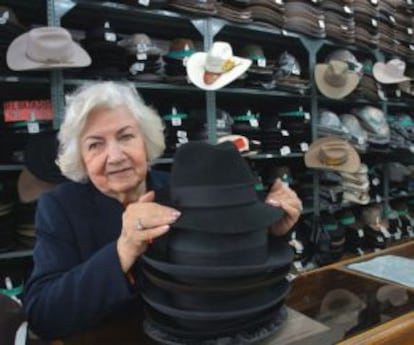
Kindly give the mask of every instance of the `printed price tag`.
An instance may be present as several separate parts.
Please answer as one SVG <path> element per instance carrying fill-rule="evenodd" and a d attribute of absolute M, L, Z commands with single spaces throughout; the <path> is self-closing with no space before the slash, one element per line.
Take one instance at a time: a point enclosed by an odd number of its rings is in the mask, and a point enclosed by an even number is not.
<path fill-rule="evenodd" d="M 283 0 L 275 0 L 275 3 L 279 5 L 283 5 Z"/>
<path fill-rule="evenodd" d="M 396 89 L 395 92 L 396 97 L 401 98 L 401 94 L 402 96 L 401 91 L 400 89 Z"/>
<path fill-rule="evenodd" d="M 382 202 L 382 198 L 378 193 L 376 196 L 376 201 L 377 203 L 381 203 Z"/>
<path fill-rule="evenodd" d="M 217 119 L 216 122 L 217 129 L 218 128 L 222 129 L 226 127 L 226 124 L 224 119 Z"/>
<path fill-rule="evenodd" d="M 380 179 L 376 177 L 372 179 L 372 185 L 374 186 L 378 186 L 380 183 Z"/>
<path fill-rule="evenodd" d="M 188 142 L 188 138 L 179 138 L 177 139 L 179 143 L 183 144 Z"/>
<path fill-rule="evenodd" d="M 383 237 L 379 236 L 376 237 L 377 242 L 381 243 L 385 242 L 384 241 Z"/>
<path fill-rule="evenodd" d="M 359 238 L 363 238 L 364 237 L 364 233 L 363 229 L 359 229 L 357 230 L 358 236 Z"/>
<path fill-rule="evenodd" d="M 413 3 L 413 1 L 411 0 L 407 0 L 407 4 L 410 5 L 414 4 Z"/>
<path fill-rule="evenodd" d="M 350 7 L 348 6 L 344 6 L 343 9 L 344 7 L 344 12 L 348 14 L 352 14 L 353 13 Z"/>
<path fill-rule="evenodd" d="M 321 20 L 318 20 L 319 27 L 322 29 L 325 29 L 325 25 L 324 20 L 320 19 Z"/>
<path fill-rule="evenodd" d="M 138 0 L 138 4 L 142 5 L 143 6 L 149 6 L 150 2 L 150 0 Z"/>
<path fill-rule="evenodd" d="M 371 21 L 371 23 L 373 27 L 377 27 L 378 25 L 378 23 L 376 19 L 372 18 Z"/>
<path fill-rule="evenodd" d="M 305 112 L 304 115 L 305 120 L 310 120 L 311 118 L 311 116 L 309 112 Z"/>
<path fill-rule="evenodd" d="M 302 152 L 307 152 L 309 150 L 309 146 L 308 143 L 302 142 L 301 144 L 300 142 L 300 147 Z"/>
<path fill-rule="evenodd" d="M 9 16 L 9 11 L 5 11 L 1 17 L 0 18 L 0 25 L 4 25 L 8 22 L 9 18 L 10 14 Z"/>
<path fill-rule="evenodd" d="M 142 60 L 147 60 L 147 54 L 145 53 L 140 53 L 136 54 L 136 56 L 137 60 L 141 61 Z"/>
<path fill-rule="evenodd" d="M 262 68 L 266 67 L 267 63 L 266 64 L 266 59 L 264 58 L 262 58 L 258 60 L 258 66 L 260 67 L 264 67 Z"/>
<path fill-rule="evenodd" d="M 407 33 L 410 35 L 414 34 L 413 33 L 413 28 L 409 27 L 407 29 Z"/>
<path fill-rule="evenodd" d="M 188 136 L 187 137 L 187 133 L 186 131 L 178 130 L 176 134 L 178 138 L 187 138 Z"/>
<path fill-rule="evenodd" d="M 104 36 L 105 40 L 105 41 L 112 42 L 116 42 L 116 40 L 117 38 L 115 33 L 111 32 L 106 32 Z"/>
<path fill-rule="evenodd" d="M 34 133 L 38 133 L 40 132 L 39 123 L 37 122 L 28 122 L 27 125 L 28 133 L 32 134 Z"/>
<path fill-rule="evenodd" d="M 293 264 L 296 270 L 299 271 L 303 271 L 304 269 L 302 263 L 299 261 L 294 261 Z"/>
<path fill-rule="evenodd" d="M 289 136 L 289 132 L 286 130 L 282 130 L 281 132 L 282 136 Z"/>
<path fill-rule="evenodd" d="M 175 126 L 181 126 L 182 122 L 181 118 L 177 117 L 174 117 L 173 115 L 172 120 L 172 125 Z"/>
<path fill-rule="evenodd" d="M 370 0 L 371 4 L 376 5 L 378 5 L 378 0 L 371 0 L 371 2 Z"/>
<path fill-rule="evenodd" d="M 182 61 L 183 66 L 185 67 L 187 64 L 189 57 L 184 57 Z"/>
<path fill-rule="evenodd" d="M 257 127 L 259 126 L 258 121 L 256 118 L 253 118 L 249 120 L 250 125 L 253 127 Z"/>
<path fill-rule="evenodd" d="M 281 155 L 284 156 L 288 155 L 292 152 L 291 151 L 289 146 L 283 146 L 280 150 Z"/>

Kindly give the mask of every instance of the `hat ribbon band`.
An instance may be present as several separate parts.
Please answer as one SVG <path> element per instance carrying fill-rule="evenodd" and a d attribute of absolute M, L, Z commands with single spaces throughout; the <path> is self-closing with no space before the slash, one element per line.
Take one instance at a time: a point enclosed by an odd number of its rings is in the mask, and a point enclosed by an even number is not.
<path fill-rule="evenodd" d="M 171 198 L 174 204 L 183 207 L 210 207 L 233 206 L 240 205 L 248 203 L 257 202 L 258 198 L 254 186 L 254 182 L 248 183 L 234 185 L 214 186 L 193 186 L 173 188 L 171 190 Z"/>

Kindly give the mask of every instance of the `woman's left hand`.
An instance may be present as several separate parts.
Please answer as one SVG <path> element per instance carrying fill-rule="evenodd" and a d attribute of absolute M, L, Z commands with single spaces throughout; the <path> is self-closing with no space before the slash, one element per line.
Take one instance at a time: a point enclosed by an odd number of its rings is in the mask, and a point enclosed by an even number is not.
<path fill-rule="evenodd" d="M 283 182 L 278 178 L 271 188 L 269 193 L 266 199 L 266 203 L 276 207 L 281 207 L 285 211 L 285 215 L 283 217 L 270 227 L 270 232 L 275 235 L 280 236 L 285 234 L 295 225 L 299 218 L 303 209 L 302 203 L 295 192 L 288 186 L 282 183 Z"/>

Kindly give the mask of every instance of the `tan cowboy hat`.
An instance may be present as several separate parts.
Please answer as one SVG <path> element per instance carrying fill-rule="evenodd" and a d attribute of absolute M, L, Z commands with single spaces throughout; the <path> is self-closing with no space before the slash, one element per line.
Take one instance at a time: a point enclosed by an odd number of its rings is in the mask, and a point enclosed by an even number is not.
<path fill-rule="evenodd" d="M 318 88 L 322 94 L 329 98 L 336 99 L 341 99 L 348 95 L 357 87 L 360 80 L 360 75 L 355 71 L 350 70 L 347 63 L 339 60 L 331 60 L 327 63 L 321 64 L 317 64 L 314 71 L 315 79 Z"/>
<path fill-rule="evenodd" d="M 390 59 L 387 63 L 381 62 L 376 62 L 373 67 L 373 75 L 375 79 L 379 82 L 383 84 L 395 84 L 411 80 L 411 78 L 405 75 L 404 75 L 406 67 L 405 62 L 399 59 Z"/>
<path fill-rule="evenodd" d="M 246 72 L 252 63 L 252 60 L 234 56 L 231 45 L 226 42 L 214 42 L 208 53 L 202 52 L 195 53 L 189 57 L 186 66 L 188 76 L 191 82 L 196 85 L 196 86 L 205 90 L 216 90 L 225 86 L 233 81 Z"/>
<path fill-rule="evenodd" d="M 361 163 L 359 155 L 353 146 L 346 141 L 340 138 L 333 136 L 318 139 L 311 144 L 308 151 L 305 154 L 304 160 L 307 167 L 312 168 L 345 172 L 354 173 L 358 171 Z"/>
<path fill-rule="evenodd" d="M 19 36 L 9 45 L 6 58 L 8 67 L 13 70 L 19 71 L 28 70 L 40 70 L 60 68 L 65 68 L 84 67 L 91 64 L 91 59 L 87 52 L 71 39 L 72 37 L 68 30 L 60 27 L 37 27 Z"/>

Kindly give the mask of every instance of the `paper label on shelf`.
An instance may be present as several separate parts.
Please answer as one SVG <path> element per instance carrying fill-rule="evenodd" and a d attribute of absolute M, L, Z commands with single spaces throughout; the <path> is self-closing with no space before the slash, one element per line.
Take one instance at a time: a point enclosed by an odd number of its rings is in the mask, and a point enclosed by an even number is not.
<path fill-rule="evenodd" d="M 281 132 L 282 136 L 289 136 L 289 132 L 286 130 L 282 130 Z"/>
<path fill-rule="evenodd" d="M 382 202 L 382 198 L 378 193 L 376 196 L 376 201 L 377 203 L 381 203 Z"/>
<path fill-rule="evenodd" d="M 324 20 L 320 19 L 321 20 L 318 20 L 319 27 L 322 29 L 325 29 L 325 24 Z"/>
<path fill-rule="evenodd" d="M 140 53 L 136 54 L 137 61 L 138 60 L 147 60 L 147 54 L 145 53 Z"/>
<path fill-rule="evenodd" d="M 304 115 L 305 120 L 310 120 L 311 118 L 311 116 L 309 112 L 305 112 Z"/>
<path fill-rule="evenodd" d="M 378 186 L 380 183 L 380 179 L 376 177 L 372 179 L 372 185 L 374 186 Z"/>
<path fill-rule="evenodd" d="M 357 230 L 358 236 L 359 238 L 363 238 L 364 237 L 364 233 L 363 229 L 359 229 Z"/>
<path fill-rule="evenodd" d="M 139 72 L 142 72 L 144 70 L 145 66 L 143 63 L 135 63 L 129 68 L 129 72 L 133 75 L 135 75 Z"/>
<path fill-rule="evenodd" d="M 183 58 L 182 63 L 184 67 L 186 67 L 189 57 L 187 56 Z"/>
<path fill-rule="evenodd" d="M 413 28 L 409 27 L 407 29 L 407 33 L 410 35 L 414 34 L 413 33 Z"/>
<path fill-rule="evenodd" d="M 400 98 L 402 94 L 401 95 L 401 90 L 400 89 L 396 89 L 395 92 L 396 97 Z"/>
<path fill-rule="evenodd" d="M 308 143 L 304 142 L 302 142 L 301 144 L 300 142 L 300 147 L 302 152 L 307 152 L 309 150 L 309 146 Z"/>
<path fill-rule="evenodd" d="M 180 117 L 172 117 L 172 120 L 171 121 L 173 126 L 181 126 L 182 122 L 182 121 Z"/>
<path fill-rule="evenodd" d="M 32 134 L 37 133 L 41 132 L 40 131 L 39 123 L 37 122 L 27 122 L 27 125 L 28 133 Z"/>
<path fill-rule="evenodd" d="M 115 33 L 111 32 L 106 32 L 104 36 L 105 40 L 105 41 L 112 42 L 116 42 L 116 40 L 117 38 Z"/>
<path fill-rule="evenodd" d="M 176 137 L 183 138 L 187 138 L 187 131 L 185 131 L 179 130 L 180 131 L 177 131 L 176 135 L 178 136 Z"/>
<path fill-rule="evenodd" d="M 138 4 L 142 5 L 143 6 L 149 6 L 150 2 L 150 0 L 138 0 Z"/>
<path fill-rule="evenodd" d="M 289 155 L 291 152 L 291 150 L 289 146 L 283 146 L 280 150 L 280 154 L 283 156 Z"/>
<path fill-rule="evenodd" d="M 303 271 L 304 269 L 302 263 L 299 261 L 294 261 L 293 264 L 296 270 L 299 271 Z"/>
<path fill-rule="evenodd" d="M 256 118 L 253 118 L 249 120 L 250 125 L 253 127 L 257 127 L 259 126 L 258 121 Z"/>
<path fill-rule="evenodd" d="M 217 118 L 216 123 L 217 128 L 222 129 L 226 127 L 226 123 L 224 119 L 218 119 Z"/>
<path fill-rule="evenodd" d="M 182 144 L 185 143 L 189 142 L 188 141 L 188 138 L 177 138 L 178 142 Z"/>
<path fill-rule="evenodd" d="M 360 137 L 358 137 L 357 141 L 359 145 L 363 145 L 365 142 L 364 138 Z"/>
<path fill-rule="evenodd" d="M 346 5 L 343 7 L 343 8 L 345 12 L 345 13 L 350 14 L 352 14 L 353 13 L 350 7 Z"/>
<path fill-rule="evenodd" d="M 9 18 L 10 14 L 9 16 L 9 11 L 6 10 L 2 15 L 0 18 L 0 25 L 4 25 L 8 22 Z"/>
<path fill-rule="evenodd" d="M 262 68 L 266 67 L 267 63 L 265 58 L 261 58 L 259 59 L 258 59 L 257 63 L 259 67 L 264 67 Z"/>

